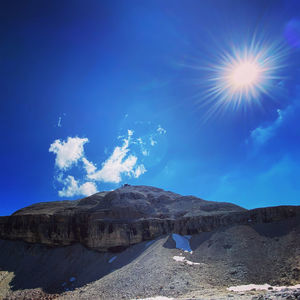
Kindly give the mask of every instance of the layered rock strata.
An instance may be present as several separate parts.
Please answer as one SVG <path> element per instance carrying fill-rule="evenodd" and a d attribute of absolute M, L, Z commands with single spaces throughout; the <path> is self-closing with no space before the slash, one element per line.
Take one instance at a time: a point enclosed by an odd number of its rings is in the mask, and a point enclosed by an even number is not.
<path fill-rule="evenodd" d="M 7 217 L 0 217 L 0 239 L 19 240 L 32 243 L 39 243 L 54 246 L 63 246 L 79 242 L 89 248 L 101 251 L 117 251 L 142 241 L 154 239 L 159 236 L 173 232 L 181 234 L 193 234 L 210 231 L 225 226 L 236 224 L 252 224 L 273 222 L 291 218 L 300 218 L 300 206 L 285 206 L 262 208 L 247 210 L 236 205 L 229 203 L 207 201 L 191 196 L 184 196 L 152 187 L 144 186 L 126 186 L 111 192 L 101 192 L 86 198 L 73 201 L 66 201 L 39 203 L 22 209 Z"/>

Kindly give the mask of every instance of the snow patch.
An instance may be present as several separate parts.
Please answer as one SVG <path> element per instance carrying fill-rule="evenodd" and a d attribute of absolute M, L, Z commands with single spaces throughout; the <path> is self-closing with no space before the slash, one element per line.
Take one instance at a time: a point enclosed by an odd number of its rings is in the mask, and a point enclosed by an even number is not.
<path fill-rule="evenodd" d="M 187 260 L 184 261 L 189 265 L 200 265 L 200 263 L 197 263 Z"/>
<path fill-rule="evenodd" d="M 300 284 L 298 284 L 294 286 L 272 286 L 268 284 L 259 285 L 255 284 L 250 284 L 246 285 L 234 286 L 227 288 L 227 290 L 235 292 L 241 292 L 253 290 L 253 289 L 258 290 L 269 290 L 269 289 L 273 290 L 280 291 L 284 289 L 296 289 L 300 288 Z"/>
<path fill-rule="evenodd" d="M 112 263 L 117 257 L 118 256 L 113 256 L 113 257 L 109 259 L 108 263 Z"/>
<path fill-rule="evenodd" d="M 188 260 L 184 257 L 182 256 L 173 256 L 173 259 L 176 261 L 180 262 L 184 262 L 189 265 L 200 265 L 200 263 L 196 263 Z"/>
<path fill-rule="evenodd" d="M 191 236 L 182 236 L 178 234 L 174 234 L 173 232 L 172 237 L 176 244 L 176 248 L 182 250 L 186 252 L 188 252 L 192 253 L 192 250 L 189 243 L 189 238 L 190 240 Z"/>
<path fill-rule="evenodd" d="M 175 261 L 184 262 L 185 258 L 186 257 L 180 256 L 173 256 L 173 258 Z"/>

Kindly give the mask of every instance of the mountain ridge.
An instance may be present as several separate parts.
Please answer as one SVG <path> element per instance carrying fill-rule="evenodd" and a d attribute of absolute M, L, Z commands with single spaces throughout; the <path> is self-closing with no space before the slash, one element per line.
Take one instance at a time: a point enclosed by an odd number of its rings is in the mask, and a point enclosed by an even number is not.
<path fill-rule="evenodd" d="M 208 232 L 221 227 L 233 224 L 265 223 L 277 221 L 300 215 L 300 206 L 284 206 L 261 208 L 249 210 L 228 202 L 217 202 L 204 200 L 193 196 L 184 196 L 158 188 L 147 186 L 135 186 L 125 185 L 115 190 L 108 192 L 101 192 L 82 199 L 37 203 L 19 210 L 7 217 L 0 217 L 0 239 L 21 240 L 26 242 L 43 244 L 51 246 L 64 246 L 79 243 L 89 248 L 100 251 L 119 251 L 146 240 L 150 240 L 169 233 L 190 234 L 196 234 L 202 232 Z"/>

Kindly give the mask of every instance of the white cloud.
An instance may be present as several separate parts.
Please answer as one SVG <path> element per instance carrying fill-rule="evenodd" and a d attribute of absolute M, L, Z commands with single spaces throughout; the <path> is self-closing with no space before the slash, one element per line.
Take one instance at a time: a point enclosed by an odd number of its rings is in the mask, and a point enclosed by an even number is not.
<path fill-rule="evenodd" d="M 61 121 L 62 119 L 63 118 L 59 117 L 57 127 L 62 127 Z"/>
<path fill-rule="evenodd" d="M 132 130 L 127 130 L 127 135 L 119 136 L 118 139 L 122 139 L 122 144 L 115 147 L 110 155 L 102 164 L 101 168 L 97 169 L 97 165 L 91 161 L 85 156 L 84 149 L 84 145 L 89 142 L 88 138 L 69 137 L 65 140 L 56 139 L 49 147 L 49 152 L 55 153 L 55 165 L 61 172 L 56 179 L 59 184 L 63 187 L 58 191 L 59 197 L 72 197 L 78 195 L 90 195 L 97 192 L 97 182 L 120 183 L 125 176 L 134 178 L 138 178 L 148 171 L 143 164 L 139 162 L 139 155 L 143 160 L 150 155 L 149 147 L 157 144 L 160 138 L 160 135 L 165 134 L 165 130 L 160 126 L 153 128 L 151 133 L 140 137 L 134 138 L 135 132 Z M 72 165 L 77 165 L 83 172 L 82 177 L 78 180 L 74 178 L 73 174 L 68 174 Z M 106 147 L 104 153 L 108 153 Z"/>
<path fill-rule="evenodd" d="M 81 185 L 78 184 L 78 183 L 73 176 L 69 175 L 64 179 L 63 179 L 61 175 L 56 179 L 60 182 L 63 183 L 64 186 L 62 190 L 58 191 L 58 195 L 61 197 L 71 197 L 79 195 L 88 196 L 97 193 L 97 189 L 96 185 L 92 182 L 86 182 Z"/>
<path fill-rule="evenodd" d="M 124 139 L 122 147 L 116 146 L 111 156 L 102 164 L 102 168 L 100 170 L 88 175 L 88 178 L 93 180 L 105 182 L 117 183 L 121 182 L 122 178 L 122 174 L 129 176 L 133 176 L 137 178 L 146 171 L 145 167 L 143 171 L 142 165 L 136 165 L 138 158 L 133 155 L 128 155 L 129 149 L 129 144 L 134 131 L 128 130 L 128 137 Z"/>
<path fill-rule="evenodd" d="M 162 125 L 158 125 L 157 132 L 160 134 L 166 134 L 167 131 L 163 128 L 160 126 Z"/>
<path fill-rule="evenodd" d="M 55 164 L 58 168 L 62 170 L 66 170 L 69 168 L 84 156 L 84 150 L 83 148 L 84 144 L 88 142 L 87 138 L 72 137 L 68 137 L 67 141 L 56 140 L 50 145 L 49 152 L 52 152 L 56 154 Z"/>
<path fill-rule="evenodd" d="M 95 184 L 96 183 L 90 182 L 86 182 L 80 186 L 79 189 L 79 193 L 83 195 L 87 196 L 97 193 L 97 188 Z"/>
<path fill-rule="evenodd" d="M 82 161 L 84 165 L 85 171 L 86 169 L 87 174 L 91 174 L 95 172 L 97 168 L 96 167 L 93 163 L 89 161 L 84 157 L 83 156 Z"/>

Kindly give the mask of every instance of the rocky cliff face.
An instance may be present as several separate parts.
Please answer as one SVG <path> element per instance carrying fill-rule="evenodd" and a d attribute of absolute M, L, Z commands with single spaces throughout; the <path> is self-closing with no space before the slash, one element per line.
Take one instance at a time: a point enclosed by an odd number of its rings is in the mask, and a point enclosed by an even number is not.
<path fill-rule="evenodd" d="M 125 186 L 111 192 L 103 192 L 75 201 L 64 201 L 35 204 L 22 209 L 7 217 L 0 217 L 0 239 L 21 240 L 32 243 L 39 243 L 54 246 L 68 245 L 78 242 L 90 248 L 100 251 L 117 251 L 145 240 L 149 240 L 168 233 L 175 232 L 181 234 L 194 234 L 213 230 L 223 226 L 235 224 L 250 224 L 274 222 L 293 217 L 300 217 L 300 206 L 287 206 L 263 208 L 251 210 L 247 210 L 230 203 L 215 202 L 207 201 L 191 196 L 184 196 L 152 187 L 144 186 Z"/>

